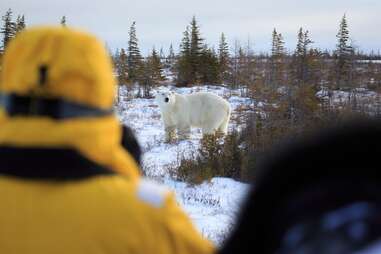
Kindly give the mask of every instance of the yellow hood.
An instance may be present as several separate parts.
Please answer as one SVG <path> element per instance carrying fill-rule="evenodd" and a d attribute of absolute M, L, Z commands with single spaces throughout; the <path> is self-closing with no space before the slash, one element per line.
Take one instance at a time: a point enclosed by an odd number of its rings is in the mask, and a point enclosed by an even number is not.
<path fill-rule="evenodd" d="M 14 94 L 20 96 L 31 96 L 49 99 L 59 99 L 99 109 L 112 109 L 115 92 L 115 80 L 113 76 L 111 60 L 102 44 L 94 37 L 83 32 L 61 27 L 41 27 L 29 29 L 20 33 L 8 45 L 4 56 L 1 76 L 0 89 L 1 94 Z M 121 126 L 114 115 L 98 117 L 87 117 L 68 119 L 56 119 L 40 116 L 8 116 L 5 110 L 0 110 L 0 145 L 18 147 L 73 148 L 92 161 L 134 178 L 138 177 L 137 165 L 131 156 L 121 145 Z M 41 84 L 40 70 L 42 66 L 46 69 L 46 80 Z"/>

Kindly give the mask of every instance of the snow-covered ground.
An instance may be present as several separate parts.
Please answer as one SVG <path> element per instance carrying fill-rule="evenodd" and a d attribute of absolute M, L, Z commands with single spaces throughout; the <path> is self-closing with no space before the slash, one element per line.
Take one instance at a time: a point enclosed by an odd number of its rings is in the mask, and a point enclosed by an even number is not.
<path fill-rule="evenodd" d="M 121 87 L 120 94 L 120 99 L 117 109 L 119 117 L 123 123 L 131 127 L 134 131 L 144 151 L 143 162 L 143 169 L 147 177 L 152 178 L 166 185 L 175 192 L 177 199 L 179 203 L 189 215 L 202 234 L 217 244 L 221 243 L 229 233 L 239 210 L 240 204 L 244 197 L 248 189 L 248 185 L 228 178 L 214 178 L 210 181 L 197 186 L 190 186 L 183 182 L 176 181 L 171 178 L 169 172 L 169 168 L 175 168 L 178 163 L 179 156 L 185 155 L 190 152 L 195 151 L 199 145 L 199 141 L 202 135 L 200 129 L 192 129 L 192 133 L 190 139 L 173 144 L 164 144 L 164 129 L 159 110 L 153 99 L 128 99 L 125 88 Z M 253 106 L 253 101 L 248 98 L 241 97 L 239 91 L 232 91 L 223 87 L 207 86 L 202 87 L 184 88 L 171 88 L 176 92 L 184 94 L 191 93 L 197 91 L 210 91 L 228 99 L 233 109 L 232 114 L 230 128 L 239 128 L 240 116 L 239 112 Z"/>
<path fill-rule="evenodd" d="M 197 186 L 192 186 L 172 179 L 169 171 L 177 168 L 180 157 L 189 155 L 197 150 L 202 135 L 200 129 L 194 128 L 189 139 L 175 144 L 164 144 L 164 129 L 159 109 L 153 99 L 128 98 L 126 89 L 121 86 L 117 112 L 122 122 L 133 129 L 144 151 L 143 162 L 143 171 L 146 176 L 164 184 L 174 191 L 179 203 L 189 215 L 197 227 L 203 235 L 219 245 L 228 235 L 233 225 L 241 203 L 249 187 L 248 185 L 228 178 L 214 178 L 210 181 Z M 198 91 L 210 91 L 227 99 L 233 108 L 229 130 L 242 128 L 242 113 L 246 110 L 253 110 L 260 114 L 265 114 L 262 110 L 266 103 L 262 102 L 257 102 L 241 96 L 241 91 L 228 89 L 221 86 L 208 86 L 185 88 L 179 88 L 167 86 L 158 89 L 170 89 L 182 94 L 186 94 Z M 356 98 L 357 102 L 364 104 L 366 109 L 371 111 L 380 105 L 378 94 L 363 88 L 358 88 L 351 91 L 331 91 L 330 97 L 332 102 L 335 106 L 342 107 L 351 99 Z M 323 89 L 315 95 L 322 100 L 327 100 L 329 96 L 327 90 Z M 378 100 L 377 106 L 373 103 Z"/>

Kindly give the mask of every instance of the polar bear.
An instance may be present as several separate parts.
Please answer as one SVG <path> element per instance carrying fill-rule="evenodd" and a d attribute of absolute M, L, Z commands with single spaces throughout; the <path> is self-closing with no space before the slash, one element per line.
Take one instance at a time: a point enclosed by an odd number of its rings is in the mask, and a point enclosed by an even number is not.
<path fill-rule="evenodd" d="M 207 92 L 200 92 L 184 95 L 169 91 L 158 91 L 155 96 L 155 100 L 160 109 L 166 133 L 165 142 L 171 142 L 174 137 L 176 129 L 179 138 L 184 139 L 189 137 L 191 127 L 201 127 L 203 134 L 215 134 L 216 130 L 226 135 L 230 118 L 231 108 L 229 102 L 217 95 Z"/>

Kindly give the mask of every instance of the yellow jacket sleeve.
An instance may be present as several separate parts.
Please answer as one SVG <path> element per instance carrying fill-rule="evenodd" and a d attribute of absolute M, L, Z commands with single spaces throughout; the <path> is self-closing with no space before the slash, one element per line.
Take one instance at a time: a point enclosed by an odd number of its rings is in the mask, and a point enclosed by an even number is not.
<path fill-rule="evenodd" d="M 197 231 L 187 215 L 184 213 L 177 203 L 175 199 L 173 194 L 169 194 L 166 199 L 164 207 L 164 219 L 165 227 L 167 235 L 167 238 L 172 239 L 172 247 L 173 253 L 192 254 L 203 253 L 201 254 L 213 253 L 215 252 L 215 248 L 212 243 L 207 240 L 201 236 L 201 234 Z"/>

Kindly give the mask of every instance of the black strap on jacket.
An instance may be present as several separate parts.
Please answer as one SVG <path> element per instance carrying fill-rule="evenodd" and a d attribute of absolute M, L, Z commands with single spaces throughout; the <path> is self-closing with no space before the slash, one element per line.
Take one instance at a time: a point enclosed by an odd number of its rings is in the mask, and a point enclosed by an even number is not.
<path fill-rule="evenodd" d="M 11 176 L 26 179 L 64 181 L 81 180 L 100 175 L 115 175 L 116 173 L 106 167 L 96 163 L 88 159 L 73 149 L 65 148 L 41 148 L 37 147 L 25 148 L 19 148 L 3 146 L 0 146 L 0 175 Z"/>
<path fill-rule="evenodd" d="M 68 101 L 59 98 L 55 98 L 51 99 L 38 97 L 28 96 L 22 96 L 14 94 L 0 94 L 0 104 L 5 110 L 9 116 L 43 116 L 50 117 L 54 119 L 62 119 L 82 117 L 99 117 L 111 115 L 113 112 L 113 108 L 107 109 L 102 109 L 90 106 Z"/>

